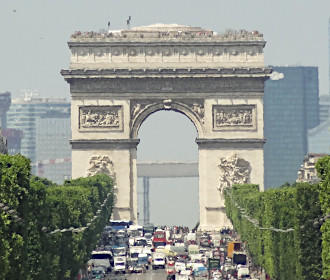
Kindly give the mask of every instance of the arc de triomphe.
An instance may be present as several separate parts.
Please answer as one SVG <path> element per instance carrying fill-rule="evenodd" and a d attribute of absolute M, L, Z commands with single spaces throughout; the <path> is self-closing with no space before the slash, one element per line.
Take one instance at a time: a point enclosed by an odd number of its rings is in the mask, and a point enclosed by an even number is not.
<path fill-rule="evenodd" d="M 73 34 L 68 44 L 72 54 L 69 69 L 60 71 L 69 84 L 72 98 L 71 106 L 72 146 L 72 178 L 90 175 L 101 172 L 116 176 L 117 200 L 114 211 L 114 218 L 137 221 L 137 180 L 136 157 L 139 127 L 150 114 L 160 110 L 172 110 L 182 113 L 192 121 L 198 133 L 197 141 L 199 152 L 199 183 L 200 229 L 215 229 L 227 224 L 222 193 L 223 189 L 235 183 L 257 183 L 263 191 L 264 173 L 263 148 L 264 143 L 263 126 L 263 105 L 264 83 L 271 73 L 271 69 L 265 68 L 263 50 L 265 43 L 262 35 L 257 32 L 232 31 L 219 35 L 212 31 L 187 26 L 158 24 L 102 33 L 89 32 Z"/>

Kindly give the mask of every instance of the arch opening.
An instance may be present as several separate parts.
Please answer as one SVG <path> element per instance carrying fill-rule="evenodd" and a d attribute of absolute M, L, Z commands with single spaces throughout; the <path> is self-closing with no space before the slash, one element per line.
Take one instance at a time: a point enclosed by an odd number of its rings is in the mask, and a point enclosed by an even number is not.
<path fill-rule="evenodd" d="M 193 122 L 178 110 L 162 110 L 160 109 L 148 114 L 143 120 L 139 126 L 138 135 L 140 139 L 140 143 L 137 149 L 137 160 L 138 164 L 142 162 L 165 163 L 194 163 L 198 164 L 198 148 L 195 140 L 199 132 Z M 158 173 L 155 177 L 148 177 L 149 193 L 150 217 L 149 222 L 159 225 L 181 225 L 194 227 L 199 220 L 199 182 L 198 178 L 191 174 L 186 177 L 166 177 L 160 178 Z M 138 222 L 141 224 L 145 223 L 145 208 L 146 198 L 143 194 L 146 192 L 146 177 L 139 177 L 137 186 L 138 210 L 139 215 Z M 181 174 L 179 170 L 175 176 L 185 176 L 184 169 Z M 165 176 L 169 176 L 166 172 Z"/>
<path fill-rule="evenodd" d="M 147 106 L 140 111 L 133 119 L 131 125 L 131 138 L 136 139 L 138 136 L 139 130 L 144 121 L 151 115 L 159 111 L 173 111 L 181 114 L 187 117 L 192 123 L 195 128 L 197 133 L 197 137 L 203 137 L 203 128 L 202 124 L 204 115 L 204 111 L 200 112 L 198 107 L 194 110 L 187 105 L 179 102 L 172 102 L 170 99 L 168 105 L 164 99 L 163 103 L 154 103 Z"/>

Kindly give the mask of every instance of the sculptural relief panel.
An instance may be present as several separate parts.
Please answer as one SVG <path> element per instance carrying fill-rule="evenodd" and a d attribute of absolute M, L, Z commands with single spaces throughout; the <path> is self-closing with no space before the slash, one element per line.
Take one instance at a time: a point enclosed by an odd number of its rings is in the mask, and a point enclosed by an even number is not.
<path fill-rule="evenodd" d="M 256 118 L 256 105 L 247 105 L 243 104 L 241 105 L 213 105 L 213 131 L 230 130 L 256 130 L 257 119 Z"/>
<path fill-rule="evenodd" d="M 93 176 L 97 174 L 105 174 L 114 178 L 115 178 L 114 166 L 112 161 L 108 156 L 102 155 L 95 155 L 91 157 L 89 163 L 89 167 L 87 171 L 87 176 Z"/>
<path fill-rule="evenodd" d="M 231 188 L 235 184 L 245 184 L 250 183 L 251 166 L 249 162 L 243 159 L 238 157 L 239 156 L 235 153 L 228 157 L 220 158 L 220 163 L 217 167 L 220 169 L 220 173 L 218 189 L 222 195 L 223 191 L 227 188 Z"/>
<path fill-rule="evenodd" d="M 79 129 L 82 131 L 98 130 L 123 131 L 123 110 L 122 106 L 80 106 L 79 109 Z"/>

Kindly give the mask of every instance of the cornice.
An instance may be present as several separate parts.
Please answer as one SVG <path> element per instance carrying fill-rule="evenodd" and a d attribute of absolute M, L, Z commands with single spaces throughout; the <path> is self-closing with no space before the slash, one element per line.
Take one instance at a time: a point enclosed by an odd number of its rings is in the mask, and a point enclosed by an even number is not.
<path fill-rule="evenodd" d="M 152 77 L 157 78 L 175 78 L 198 77 L 212 77 L 216 78 L 227 77 L 255 77 L 259 78 L 261 77 L 268 78 L 272 72 L 272 69 L 267 67 L 263 68 L 243 68 L 238 68 L 161 68 L 155 69 L 151 68 L 133 69 L 128 68 L 96 69 L 62 69 L 61 74 L 66 80 L 73 79 L 82 79 L 87 78 L 91 79 L 104 78 L 148 78 Z"/>
<path fill-rule="evenodd" d="M 136 148 L 140 141 L 139 139 L 77 139 L 73 140 L 70 140 L 70 144 L 72 145 L 72 149 L 76 150 L 80 150 L 80 149 L 84 150 L 107 149 L 125 149 Z"/>
<path fill-rule="evenodd" d="M 165 47 L 172 46 L 179 47 L 198 46 L 202 47 L 209 46 L 207 47 L 214 46 L 258 46 L 265 47 L 266 41 L 230 41 L 220 41 L 212 40 L 208 41 L 198 40 L 147 40 L 143 39 L 139 40 L 136 39 L 132 40 L 101 40 L 103 41 L 85 39 L 80 41 L 69 41 L 68 44 L 69 48 L 78 47 L 132 47 L 130 46 L 139 47 Z"/>
<path fill-rule="evenodd" d="M 196 142 L 198 144 L 199 148 L 210 148 L 208 149 L 217 148 L 215 149 L 222 148 L 263 148 L 263 146 L 266 142 L 266 139 L 262 138 L 236 138 L 232 139 L 222 138 L 214 138 L 210 139 L 204 138 L 198 138 L 197 137 Z"/>

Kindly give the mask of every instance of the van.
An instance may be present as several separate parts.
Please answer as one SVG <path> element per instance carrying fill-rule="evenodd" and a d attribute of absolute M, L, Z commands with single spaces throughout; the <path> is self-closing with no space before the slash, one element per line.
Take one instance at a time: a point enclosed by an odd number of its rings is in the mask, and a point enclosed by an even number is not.
<path fill-rule="evenodd" d="M 114 257 L 114 271 L 116 274 L 119 273 L 124 273 L 125 275 L 126 271 L 126 257 L 121 256 L 119 257 Z"/>
<path fill-rule="evenodd" d="M 88 262 L 88 265 L 92 267 L 92 266 L 97 267 L 97 266 L 101 266 L 105 268 L 107 272 L 111 272 L 111 262 L 113 258 L 112 253 L 111 251 L 92 251 L 91 258 Z"/>

